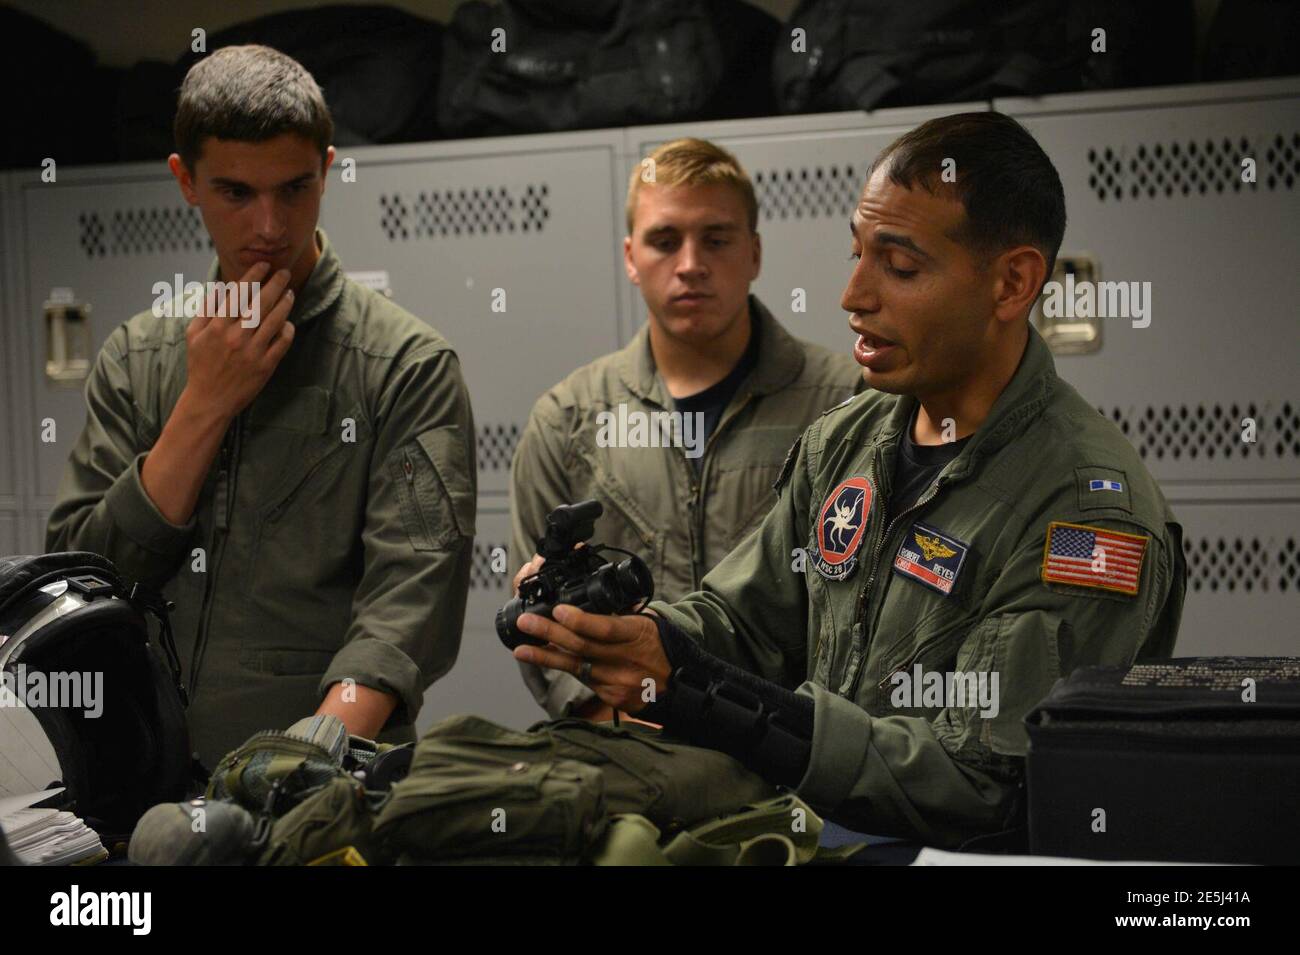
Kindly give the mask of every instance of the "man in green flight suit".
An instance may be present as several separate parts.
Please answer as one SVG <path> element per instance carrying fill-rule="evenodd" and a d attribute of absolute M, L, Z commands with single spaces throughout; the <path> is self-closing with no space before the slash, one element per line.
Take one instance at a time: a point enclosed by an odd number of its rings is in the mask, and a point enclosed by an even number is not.
<path fill-rule="evenodd" d="M 647 322 L 626 348 L 579 368 L 537 400 L 516 451 L 511 472 L 512 562 L 515 567 L 530 559 L 549 512 L 560 503 L 598 498 L 605 507 L 593 539 L 637 554 L 647 561 L 659 596 L 674 601 L 699 587 L 702 577 L 756 526 L 775 501 L 772 485 L 791 442 L 822 412 L 864 387 L 859 370 L 850 357 L 793 337 L 749 290 L 762 265 L 757 202 L 751 180 L 735 157 L 710 141 L 684 138 L 661 145 L 632 170 L 627 193 L 624 257 L 628 277 L 639 289 L 647 307 Z M 610 709 L 570 675 L 521 663 L 525 683 L 552 717 L 574 715 L 607 720 Z M 651 445 L 645 438 L 655 420 L 672 422 L 677 414 L 676 431 Z M 620 441 L 619 422 L 633 421 L 632 441 Z"/>
<path fill-rule="evenodd" d="M 298 62 L 265 46 L 222 48 L 191 67 L 180 92 L 170 167 L 187 202 L 200 210 L 218 256 L 207 279 L 230 284 L 190 312 L 179 298 L 133 317 L 108 336 L 86 385 L 88 418 L 66 468 L 47 529 L 46 550 L 86 549 L 109 557 L 126 578 L 157 585 L 175 605 L 172 620 L 190 699 L 187 715 L 193 747 L 209 768 L 255 731 L 283 727 L 314 713 L 336 715 L 357 736 L 409 741 L 424 692 L 456 659 L 466 604 L 475 513 L 475 471 L 471 407 L 456 354 L 437 332 L 381 295 L 350 280 L 317 220 L 333 151 L 333 124 L 319 86 Z"/>
<path fill-rule="evenodd" d="M 933 119 L 899 138 L 876 159 L 850 223 L 854 270 L 841 300 L 858 339 L 853 352 L 871 389 L 823 415 L 797 440 L 777 481 L 779 498 L 758 529 L 706 576 L 699 591 L 636 616 L 595 616 L 561 605 L 550 619 L 526 613 L 518 626 L 549 645 L 517 647 L 515 657 L 577 675 L 610 705 L 662 724 L 674 736 L 729 753 L 772 782 L 791 787 L 829 819 L 852 829 L 949 846 L 1015 827 L 1021 818 L 1026 736 L 1021 720 L 1060 677 L 1078 667 L 1168 656 L 1174 647 L 1185 591 L 1181 530 L 1155 482 L 1123 435 L 1056 373 L 1051 353 L 1027 317 L 1052 269 L 1065 229 L 1064 194 L 1057 171 L 1031 135 L 1006 115 L 985 111 Z"/>

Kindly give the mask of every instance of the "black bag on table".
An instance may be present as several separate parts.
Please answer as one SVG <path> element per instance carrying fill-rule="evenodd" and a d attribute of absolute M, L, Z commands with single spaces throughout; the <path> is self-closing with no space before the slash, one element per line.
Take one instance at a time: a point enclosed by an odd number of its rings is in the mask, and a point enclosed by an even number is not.
<path fill-rule="evenodd" d="M 1066 91 L 1144 86 L 1190 81 L 1194 64 L 1194 9 L 1190 0 L 1063 0 L 1059 3 L 1020 0 L 803 0 L 787 22 L 786 33 L 774 48 L 773 77 L 777 106 L 786 113 L 863 109 L 974 101 L 1001 96 L 1034 95 Z M 1105 29 L 1105 53 L 1092 53 L 1094 29 Z M 802 50 L 789 31 L 804 29 Z"/>
<path fill-rule="evenodd" d="M 760 115 L 771 112 L 769 73 L 772 43 L 780 27 L 776 18 L 740 0 L 714 0 L 706 5 L 690 0 L 507 0 L 497 5 L 471 0 L 458 7 L 446 35 L 438 113 L 440 127 L 450 136 L 498 135 Z"/>
<path fill-rule="evenodd" d="M 1300 817 L 1295 808 L 1300 789 L 1300 658 L 1252 657 L 1192 657 L 1118 667 L 1084 667 L 1059 682 L 1026 719 L 1030 743 L 1027 761 L 1030 849 L 1035 854 L 1114 860 L 1266 864 L 1300 863 Z"/>

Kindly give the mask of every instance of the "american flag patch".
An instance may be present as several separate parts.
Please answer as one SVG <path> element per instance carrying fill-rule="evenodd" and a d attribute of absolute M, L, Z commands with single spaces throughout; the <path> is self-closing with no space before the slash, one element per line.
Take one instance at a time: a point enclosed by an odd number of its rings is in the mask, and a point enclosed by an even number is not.
<path fill-rule="evenodd" d="M 1138 594 L 1141 566 L 1150 536 L 1126 534 L 1097 527 L 1054 521 L 1048 527 L 1042 566 L 1042 581 L 1110 590 L 1130 595 Z"/>

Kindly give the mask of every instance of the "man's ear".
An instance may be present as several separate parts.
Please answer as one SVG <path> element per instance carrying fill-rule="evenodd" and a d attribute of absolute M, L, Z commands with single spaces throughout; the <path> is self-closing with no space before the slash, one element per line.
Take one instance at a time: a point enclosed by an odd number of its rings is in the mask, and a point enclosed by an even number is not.
<path fill-rule="evenodd" d="M 188 204 L 193 206 L 198 204 L 197 192 L 194 183 L 193 176 L 191 172 L 177 153 L 172 153 L 167 160 L 169 169 L 177 181 L 183 196 Z"/>
<path fill-rule="evenodd" d="M 623 241 L 623 247 L 625 270 L 630 281 L 635 285 L 639 285 L 639 273 L 633 261 L 631 253 L 632 245 L 632 240 L 631 236 L 626 236 Z"/>
<path fill-rule="evenodd" d="M 762 261 L 762 249 L 761 236 L 756 230 L 753 234 L 753 268 L 751 277 L 751 281 L 756 280 L 760 274 Z"/>
<path fill-rule="evenodd" d="M 335 146 L 328 146 L 322 170 L 322 194 L 328 177 L 328 171 L 336 157 L 336 153 Z"/>
<path fill-rule="evenodd" d="M 998 273 L 995 285 L 994 314 L 999 321 L 1008 322 L 1018 320 L 1029 313 L 1037 299 L 1041 288 L 1046 278 L 1046 261 L 1041 251 L 1032 246 L 1024 245 L 1011 249 L 999 256 L 994 266 Z"/>

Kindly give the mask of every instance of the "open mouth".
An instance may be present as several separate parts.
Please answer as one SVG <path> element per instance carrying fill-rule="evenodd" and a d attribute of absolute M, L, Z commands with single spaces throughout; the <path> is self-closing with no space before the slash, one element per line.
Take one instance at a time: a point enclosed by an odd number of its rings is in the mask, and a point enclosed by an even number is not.
<path fill-rule="evenodd" d="M 896 343 L 878 336 L 863 333 L 859 337 L 854 347 L 854 358 L 860 364 L 869 368 L 876 369 L 898 348 Z"/>

